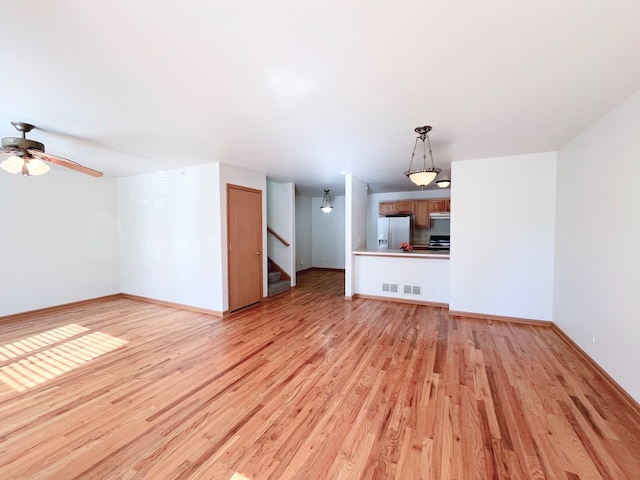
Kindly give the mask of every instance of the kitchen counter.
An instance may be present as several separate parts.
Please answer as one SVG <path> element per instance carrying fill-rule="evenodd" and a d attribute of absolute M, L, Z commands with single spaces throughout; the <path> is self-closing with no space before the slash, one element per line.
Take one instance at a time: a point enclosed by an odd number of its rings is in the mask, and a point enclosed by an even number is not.
<path fill-rule="evenodd" d="M 419 258 L 442 259 L 450 259 L 450 253 L 445 251 L 417 250 L 416 249 L 406 252 L 400 249 L 359 249 L 352 252 L 354 255 L 369 256 L 392 257 Z"/>

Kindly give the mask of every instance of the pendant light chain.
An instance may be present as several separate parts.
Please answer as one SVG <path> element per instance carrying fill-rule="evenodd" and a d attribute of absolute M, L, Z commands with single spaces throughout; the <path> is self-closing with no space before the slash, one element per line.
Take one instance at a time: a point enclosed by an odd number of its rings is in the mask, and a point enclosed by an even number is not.
<path fill-rule="evenodd" d="M 423 143 L 423 168 L 426 168 L 426 145 L 424 141 L 425 139 L 426 134 L 422 134 L 421 137 L 421 139 Z"/>
<path fill-rule="evenodd" d="M 421 138 L 418 136 L 415 141 L 413 152 L 411 158 L 409 169 L 410 171 L 412 168 L 412 163 L 413 163 L 417 147 L 418 141 Z"/>
<path fill-rule="evenodd" d="M 432 167 L 433 168 L 435 169 L 435 165 L 434 163 L 430 141 L 428 134 L 426 134 L 427 144 L 428 142 L 429 154 L 431 159 Z"/>

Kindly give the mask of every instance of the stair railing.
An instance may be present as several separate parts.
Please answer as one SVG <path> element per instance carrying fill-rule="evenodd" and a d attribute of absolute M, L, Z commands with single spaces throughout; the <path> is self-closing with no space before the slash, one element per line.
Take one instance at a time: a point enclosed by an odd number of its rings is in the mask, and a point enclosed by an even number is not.
<path fill-rule="evenodd" d="M 290 243 L 288 242 L 281 236 L 268 226 L 267 225 L 267 229 L 268 233 L 270 233 L 286 247 L 290 247 Z"/>

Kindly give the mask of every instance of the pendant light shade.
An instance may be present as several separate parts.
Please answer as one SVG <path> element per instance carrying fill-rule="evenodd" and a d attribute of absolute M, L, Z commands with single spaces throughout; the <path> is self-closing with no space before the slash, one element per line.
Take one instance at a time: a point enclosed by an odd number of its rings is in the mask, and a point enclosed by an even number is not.
<path fill-rule="evenodd" d="M 419 134 L 416 139 L 410 163 L 409 170 L 405 171 L 404 173 L 413 183 L 422 188 L 432 182 L 441 171 L 441 168 L 436 168 L 434 163 L 428 132 L 432 130 L 432 126 L 423 126 L 421 127 L 416 127 L 415 132 Z M 413 162 L 418 144 L 421 140 L 423 147 L 423 164 L 422 168 L 413 168 Z M 427 144 L 431 162 L 431 166 L 427 166 Z"/>
<path fill-rule="evenodd" d="M 333 207 L 329 188 L 323 191 L 325 192 L 324 193 L 321 207 L 321 209 L 324 213 L 328 213 L 332 211 Z"/>
<path fill-rule="evenodd" d="M 437 176 L 436 181 L 437 186 L 441 188 L 445 188 L 449 187 L 451 183 L 450 174 L 446 172 L 442 172 Z"/>

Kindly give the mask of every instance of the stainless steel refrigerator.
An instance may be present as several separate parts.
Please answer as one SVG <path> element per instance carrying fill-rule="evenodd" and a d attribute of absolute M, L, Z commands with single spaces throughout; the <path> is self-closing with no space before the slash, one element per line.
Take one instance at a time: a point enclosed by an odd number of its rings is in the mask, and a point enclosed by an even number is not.
<path fill-rule="evenodd" d="M 411 244 L 412 240 L 411 235 L 411 216 L 407 215 L 408 216 L 391 216 L 378 218 L 378 230 L 377 245 L 378 249 L 399 249 L 401 243 L 406 242 Z"/>

